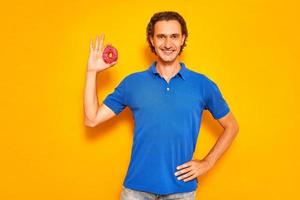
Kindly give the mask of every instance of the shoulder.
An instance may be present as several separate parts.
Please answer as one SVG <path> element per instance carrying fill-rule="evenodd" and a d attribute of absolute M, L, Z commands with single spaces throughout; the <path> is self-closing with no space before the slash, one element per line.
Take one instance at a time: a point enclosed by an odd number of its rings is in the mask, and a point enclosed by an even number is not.
<path fill-rule="evenodd" d="M 202 84 L 210 84 L 214 83 L 214 81 L 206 75 L 202 73 L 195 71 L 189 69 L 189 75 L 192 80 L 195 80 Z"/>
<path fill-rule="evenodd" d="M 149 73 L 148 70 L 142 70 L 144 71 L 139 71 L 131 73 L 125 76 L 123 80 L 127 82 L 131 82 L 131 83 L 136 81 L 140 81 L 144 79 L 149 77 Z"/>
<path fill-rule="evenodd" d="M 215 81 L 207 75 L 202 73 L 190 70 L 189 70 L 190 72 L 189 79 L 192 80 L 193 84 L 199 85 L 198 86 L 202 92 L 202 93 L 205 97 L 205 95 L 216 91 L 218 92 L 219 91 L 219 87 Z"/>

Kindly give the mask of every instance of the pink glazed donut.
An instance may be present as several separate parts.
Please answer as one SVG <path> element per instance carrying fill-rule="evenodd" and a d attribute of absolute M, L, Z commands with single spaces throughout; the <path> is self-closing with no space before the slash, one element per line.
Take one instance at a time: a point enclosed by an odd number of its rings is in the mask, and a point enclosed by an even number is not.
<path fill-rule="evenodd" d="M 109 64 L 117 60 L 118 58 L 118 53 L 116 49 L 117 48 L 115 48 L 111 45 L 107 45 L 103 51 L 102 57 L 106 64 L 107 63 Z"/>

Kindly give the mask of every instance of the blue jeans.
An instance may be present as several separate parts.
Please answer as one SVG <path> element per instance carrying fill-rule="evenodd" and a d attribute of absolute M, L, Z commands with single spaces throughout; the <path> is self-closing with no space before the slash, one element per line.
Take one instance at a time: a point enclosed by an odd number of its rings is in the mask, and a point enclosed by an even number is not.
<path fill-rule="evenodd" d="M 180 193 L 177 193 L 165 195 L 160 195 L 152 193 L 144 192 L 130 189 L 123 186 L 122 190 L 120 200 L 176 200 L 195 200 L 196 195 L 196 191 Z"/>

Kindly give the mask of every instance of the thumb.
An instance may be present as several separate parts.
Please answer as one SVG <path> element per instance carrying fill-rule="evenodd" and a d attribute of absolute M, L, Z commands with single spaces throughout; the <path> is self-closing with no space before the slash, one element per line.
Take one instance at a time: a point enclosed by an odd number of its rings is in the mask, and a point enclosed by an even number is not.
<path fill-rule="evenodd" d="M 110 66 L 112 66 L 118 63 L 116 62 L 118 61 L 115 61 L 111 63 Z"/>

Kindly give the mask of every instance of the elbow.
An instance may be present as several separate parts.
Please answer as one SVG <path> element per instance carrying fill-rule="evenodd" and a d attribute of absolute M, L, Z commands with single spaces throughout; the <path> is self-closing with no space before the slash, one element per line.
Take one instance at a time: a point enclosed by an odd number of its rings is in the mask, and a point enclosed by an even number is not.
<path fill-rule="evenodd" d="M 94 120 L 89 120 L 89 119 L 85 117 L 84 121 L 84 125 L 88 127 L 95 127 L 96 125 L 97 124 L 92 121 Z"/>
<path fill-rule="evenodd" d="M 95 127 L 95 124 L 85 123 L 85 126 L 90 127 Z"/>
<path fill-rule="evenodd" d="M 238 133 L 239 131 L 239 124 L 236 122 L 234 126 L 235 132 Z"/>
<path fill-rule="evenodd" d="M 239 132 L 239 128 L 238 124 L 231 124 L 231 125 L 226 127 L 225 129 L 228 129 L 229 133 L 231 133 L 231 135 L 235 137 L 238 133 Z"/>
<path fill-rule="evenodd" d="M 239 125 L 236 123 L 232 128 L 233 131 L 235 135 L 237 135 L 239 131 Z"/>

